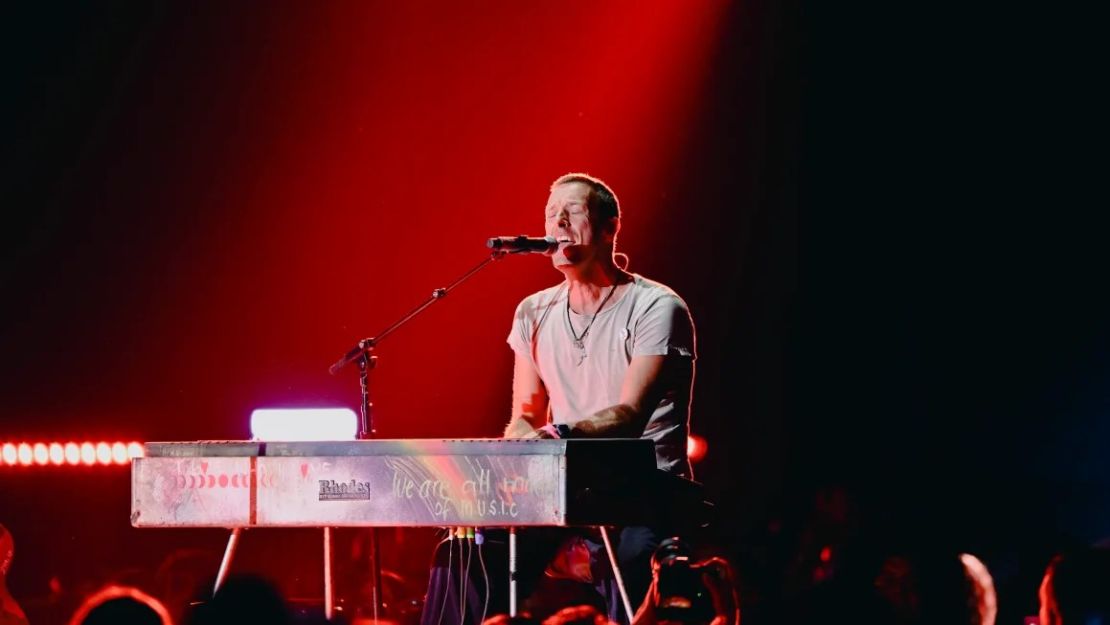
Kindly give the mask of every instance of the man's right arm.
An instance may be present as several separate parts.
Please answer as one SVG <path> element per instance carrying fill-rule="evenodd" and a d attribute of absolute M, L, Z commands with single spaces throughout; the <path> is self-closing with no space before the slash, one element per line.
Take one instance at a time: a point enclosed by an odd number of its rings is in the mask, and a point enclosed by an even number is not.
<path fill-rule="evenodd" d="M 504 438 L 536 438 L 535 430 L 545 425 L 547 420 L 548 398 L 546 389 L 530 358 L 518 352 L 514 352 L 515 356 L 512 395 L 512 413 L 510 421 L 504 432 Z"/>

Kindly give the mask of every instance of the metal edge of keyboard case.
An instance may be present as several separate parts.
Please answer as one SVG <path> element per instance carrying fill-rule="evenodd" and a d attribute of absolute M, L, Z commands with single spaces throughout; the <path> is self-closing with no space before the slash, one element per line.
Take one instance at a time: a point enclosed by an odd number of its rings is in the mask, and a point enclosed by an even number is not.
<path fill-rule="evenodd" d="M 440 526 L 590 525 L 622 523 L 634 510 L 636 476 L 655 469 L 652 441 L 637 439 L 506 440 L 495 439 L 399 440 L 300 442 L 266 442 L 248 441 L 147 443 L 144 457 L 132 461 L 132 525 L 142 527 Z"/>

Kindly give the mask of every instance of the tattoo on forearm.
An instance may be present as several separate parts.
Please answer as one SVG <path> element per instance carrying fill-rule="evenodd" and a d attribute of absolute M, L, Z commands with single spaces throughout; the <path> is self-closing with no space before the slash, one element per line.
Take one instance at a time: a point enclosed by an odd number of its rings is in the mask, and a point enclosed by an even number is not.
<path fill-rule="evenodd" d="M 572 429 L 575 434 L 584 437 L 602 437 L 606 436 L 635 438 L 641 436 L 645 425 L 641 423 L 640 415 L 630 406 L 619 404 L 599 411 L 589 418 L 575 424 Z"/>

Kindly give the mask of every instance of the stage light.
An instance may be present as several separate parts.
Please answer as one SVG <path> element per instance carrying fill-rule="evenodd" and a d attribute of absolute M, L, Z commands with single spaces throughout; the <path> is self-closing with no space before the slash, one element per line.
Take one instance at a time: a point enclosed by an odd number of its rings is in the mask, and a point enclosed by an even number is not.
<path fill-rule="evenodd" d="M 137 442 L 86 442 L 82 443 L 53 441 L 54 442 L 19 443 L 7 442 L 0 445 L 0 466 L 24 466 L 101 465 L 128 465 L 132 457 L 143 457 L 143 445 Z"/>
<path fill-rule="evenodd" d="M 706 440 L 701 437 L 691 433 L 688 437 L 687 450 L 688 458 L 692 463 L 696 463 L 702 460 L 708 452 L 708 446 Z"/>
<path fill-rule="evenodd" d="M 270 441 L 309 441 L 356 440 L 358 428 L 358 421 L 354 412 L 345 408 L 313 408 L 311 409 L 257 409 L 252 412 L 250 423 L 252 436 L 255 440 Z"/>
<path fill-rule="evenodd" d="M 96 450 L 93 444 L 88 442 L 86 442 L 81 444 L 80 449 L 82 463 L 86 465 L 91 465 L 95 463 L 96 459 Z"/>
<path fill-rule="evenodd" d="M 49 454 L 50 462 L 55 465 L 62 465 L 65 459 L 64 449 L 60 443 L 55 442 L 49 444 Z"/>

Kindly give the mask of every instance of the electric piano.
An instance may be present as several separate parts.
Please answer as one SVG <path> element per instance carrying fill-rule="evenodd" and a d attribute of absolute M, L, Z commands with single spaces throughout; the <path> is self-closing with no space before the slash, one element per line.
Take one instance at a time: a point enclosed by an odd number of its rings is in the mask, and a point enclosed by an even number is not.
<path fill-rule="evenodd" d="M 132 461 L 131 523 L 137 527 L 256 527 L 429 526 L 482 527 L 627 525 L 643 522 L 653 508 L 669 507 L 670 502 L 658 492 L 653 441 L 641 439 L 573 439 L 551 440 L 492 439 L 437 440 L 433 439 L 379 440 L 316 442 L 158 442 L 145 444 L 144 455 Z"/>

